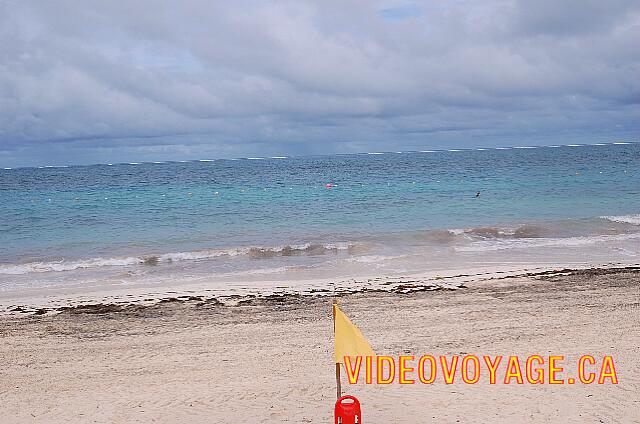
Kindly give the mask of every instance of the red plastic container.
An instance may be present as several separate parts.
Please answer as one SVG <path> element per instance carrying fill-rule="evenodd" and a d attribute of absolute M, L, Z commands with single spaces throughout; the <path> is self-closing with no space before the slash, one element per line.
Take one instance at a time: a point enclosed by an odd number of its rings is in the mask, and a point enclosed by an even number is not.
<path fill-rule="evenodd" d="M 362 424 L 362 419 L 360 405 L 358 399 L 350 395 L 346 395 L 341 397 L 336 401 L 334 410 L 335 424 Z"/>

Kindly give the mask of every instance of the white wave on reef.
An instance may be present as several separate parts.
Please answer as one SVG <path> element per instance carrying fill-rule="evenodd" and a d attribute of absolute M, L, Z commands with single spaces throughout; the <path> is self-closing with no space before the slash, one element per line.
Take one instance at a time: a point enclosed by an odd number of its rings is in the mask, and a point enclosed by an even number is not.
<path fill-rule="evenodd" d="M 349 251 L 356 249 L 358 245 L 347 243 L 333 243 L 319 244 L 308 243 L 299 245 L 286 245 L 270 247 L 246 247 L 226 249 L 215 249 L 185 252 L 176 252 L 157 255 L 150 255 L 127 257 L 105 258 L 100 257 L 73 261 L 59 260 L 61 261 L 33 262 L 21 264 L 10 264 L 0 265 L 0 274 L 17 275 L 31 273 L 60 272 L 103 267 L 110 267 L 144 265 L 152 266 L 161 263 L 167 263 L 183 261 L 194 261 L 228 257 L 245 256 L 251 259 L 256 259 L 283 256 L 305 256 L 321 255 L 343 251 Z"/>
<path fill-rule="evenodd" d="M 633 215 L 611 216 L 601 216 L 600 218 L 614 222 L 621 223 L 627 223 L 629 224 L 640 225 L 640 214 L 633 214 Z"/>

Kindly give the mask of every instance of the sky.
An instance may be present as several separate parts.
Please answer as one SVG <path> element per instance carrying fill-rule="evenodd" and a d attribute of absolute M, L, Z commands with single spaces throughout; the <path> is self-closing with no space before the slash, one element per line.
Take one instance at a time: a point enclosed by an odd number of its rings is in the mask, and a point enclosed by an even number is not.
<path fill-rule="evenodd" d="M 631 141 L 640 140 L 640 2 L 633 0 L 462 0 L 410 2 L 349 0 L 304 1 L 142 0 L 128 2 L 105 0 L 0 0 L 0 165 L 5 167 L 283 155 L 297 155 L 453 148 Z"/>

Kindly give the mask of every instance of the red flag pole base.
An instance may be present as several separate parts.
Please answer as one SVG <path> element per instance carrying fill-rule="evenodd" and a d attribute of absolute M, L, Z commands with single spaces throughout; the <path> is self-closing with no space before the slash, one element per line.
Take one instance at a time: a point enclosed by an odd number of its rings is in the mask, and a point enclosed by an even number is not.
<path fill-rule="evenodd" d="M 335 402 L 334 415 L 334 424 L 361 424 L 362 422 L 361 408 L 358 399 L 350 395 L 346 395 L 341 397 Z"/>

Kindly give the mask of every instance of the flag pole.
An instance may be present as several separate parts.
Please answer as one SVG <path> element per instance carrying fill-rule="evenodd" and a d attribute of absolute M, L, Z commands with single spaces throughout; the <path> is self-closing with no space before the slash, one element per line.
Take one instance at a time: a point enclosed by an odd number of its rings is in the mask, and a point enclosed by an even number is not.
<path fill-rule="evenodd" d="M 341 387 L 340 368 L 340 363 L 336 363 L 336 374 L 337 394 L 337 399 L 340 399 L 341 395 Z"/>
<path fill-rule="evenodd" d="M 341 396 L 341 390 L 340 363 L 336 362 L 338 363 L 335 363 L 335 369 L 337 393 L 337 398 L 338 400 Z M 334 298 L 333 308 L 333 315 L 334 337 L 334 344 L 335 342 L 335 320 L 336 314 L 337 298 Z"/>

